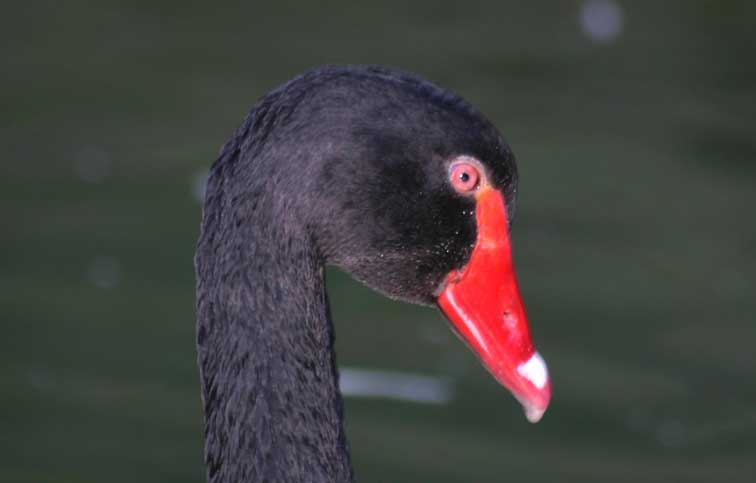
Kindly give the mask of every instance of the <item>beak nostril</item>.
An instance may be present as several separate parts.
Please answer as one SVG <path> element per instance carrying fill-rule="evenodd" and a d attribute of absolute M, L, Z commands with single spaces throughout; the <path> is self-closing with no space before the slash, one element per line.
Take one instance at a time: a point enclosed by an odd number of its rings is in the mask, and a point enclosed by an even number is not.
<path fill-rule="evenodd" d="M 517 330 L 518 322 L 516 315 L 509 310 L 505 310 L 502 314 L 502 320 L 504 329 L 511 332 Z"/>

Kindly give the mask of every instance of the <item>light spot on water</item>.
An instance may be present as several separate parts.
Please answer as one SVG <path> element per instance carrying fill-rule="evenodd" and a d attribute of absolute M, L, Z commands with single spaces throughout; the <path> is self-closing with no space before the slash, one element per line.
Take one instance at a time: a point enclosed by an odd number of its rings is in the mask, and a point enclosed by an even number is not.
<path fill-rule="evenodd" d="M 385 398 L 408 402 L 434 404 L 447 404 L 453 399 L 453 389 L 451 383 L 447 380 L 435 377 L 415 374 L 345 367 L 340 369 L 340 386 L 342 394 L 347 397 L 358 397 Z"/>
<path fill-rule="evenodd" d="M 114 288 L 120 281 L 120 264 L 115 258 L 108 256 L 99 256 L 91 261 L 87 271 L 87 277 L 96 287 L 106 289 Z"/>
<path fill-rule="evenodd" d="M 610 42 L 616 40 L 623 31 L 624 21 L 624 12 L 620 5 L 614 0 L 587 0 L 582 3 L 580 14 L 580 24 L 582 32 L 593 41 L 600 42 Z"/>

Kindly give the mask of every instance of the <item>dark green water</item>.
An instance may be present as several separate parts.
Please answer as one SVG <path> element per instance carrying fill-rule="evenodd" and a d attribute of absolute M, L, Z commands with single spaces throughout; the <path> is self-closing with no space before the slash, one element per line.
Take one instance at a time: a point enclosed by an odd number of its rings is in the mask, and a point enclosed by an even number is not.
<path fill-rule="evenodd" d="M 622 2 L 622 31 L 612 40 L 597 42 L 584 33 L 580 21 L 581 2 L 432 2 L 287 4 L 220 6 L 202 2 L 6 2 L 0 21 L 0 167 L 0 482 L 199 482 L 203 480 L 201 413 L 194 347 L 193 252 L 201 211 L 193 193 L 198 178 L 256 98 L 294 74 L 321 63 L 380 63 L 415 71 L 463 94 L 496 122 L 517 153 L 522 177 L 518 218 L 514 228 L 515 256 L 535 339 L 552 372 L 555 399 L 539 425 L 528 424 L 514 400 L 489 377 L 436 312 L 387 301 L 335 272 L 329 277 L 341 365 L 449 376 L 457 388 L 452 403 L 440 406 L 347 398 L 347 424 L 357 476 L 360 482 L 639 481 L 756 481 L 756 223 L 756 105 L 755 4 L 751 2 Z"/>

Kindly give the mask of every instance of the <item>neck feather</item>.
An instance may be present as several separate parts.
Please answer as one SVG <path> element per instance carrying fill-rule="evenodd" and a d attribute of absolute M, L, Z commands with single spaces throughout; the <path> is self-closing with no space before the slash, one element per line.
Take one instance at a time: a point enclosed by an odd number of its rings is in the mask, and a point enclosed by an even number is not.
<path fill-rule="evenodd" d="M 197 279 L 197 339 L 205 417 L 205 444 L 208 479 L 211 483 L 284 482 L 352 482 L 352 473 L 342 423 L 342 404 L 335 364 L 333 329 L 325 290 L 322 263 L 309 237 L 290 223 L 274 223 L 272 216 L 261 215 L 261 210 L 244 214 L 246 223 L 239 223 L 242 214 L 222 211 L 224 206 L 210 194 L 208 198 L 196 260 Z"/>

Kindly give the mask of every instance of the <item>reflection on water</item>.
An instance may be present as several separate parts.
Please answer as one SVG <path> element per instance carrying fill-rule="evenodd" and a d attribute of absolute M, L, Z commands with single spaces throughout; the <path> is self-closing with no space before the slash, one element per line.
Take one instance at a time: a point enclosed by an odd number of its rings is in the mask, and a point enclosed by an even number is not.
<path fill-rule="evenodd" d="M 624 20 L 624 14 L 620 5 L 615 0 L 585 0 L 580 10 L 580 23 L 583 33 L 590 38 L 599 42 L 609 42 L 614 40 L 622 33 Z"/>
<path fill-rule="evenodd" d="M 120 277 L 120 265 L 117 259 L 107 256 L 96 256 L 90 263 L 87 273 L 88 279 L 96 286 L 100 288 L 113 288 L 118 285 Z"/>
<path fill-rule="evenodd" d="M 342 394 L 346 397 L 356 397 L 383 398 L 416 403 L 441 404 L 449 403 L 453 397 L 453 387 L 449 381 L 441 378 L 424 375 L 377 370 L 342 367 L 339 372 L 340 377 L 339 381 Z"/>

